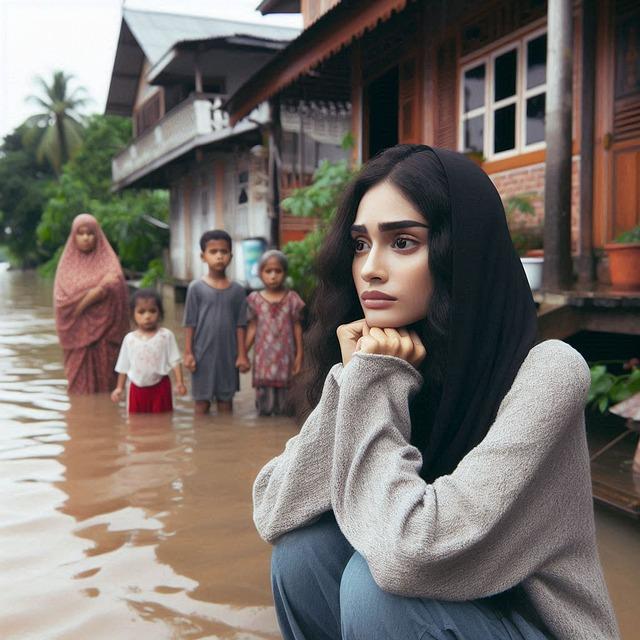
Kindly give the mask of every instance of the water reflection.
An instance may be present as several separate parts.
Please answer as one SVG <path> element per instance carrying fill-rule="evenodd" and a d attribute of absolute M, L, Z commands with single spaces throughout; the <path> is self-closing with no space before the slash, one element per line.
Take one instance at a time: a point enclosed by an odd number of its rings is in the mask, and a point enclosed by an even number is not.
<path fill-rule="evenodd" d="M 136 416 L 130 419 L 104 395 L 67 398 L 50 304 L 50 285 L 32 274 L 0 273 L 0 512 L 0 573 L 2 638 L 277 638 L 268 577 L 269 548 L 258 539 L 251 522 L 250 486 L 262 463 L 281 449 L 283 441 L 294 432 L 287 420 L 256 420 L 250 390 L 238 399 L 236 415 L 223 419 L 213 417 L 194 419 L 189 402 L 178 400 L 174 416 Z"/>

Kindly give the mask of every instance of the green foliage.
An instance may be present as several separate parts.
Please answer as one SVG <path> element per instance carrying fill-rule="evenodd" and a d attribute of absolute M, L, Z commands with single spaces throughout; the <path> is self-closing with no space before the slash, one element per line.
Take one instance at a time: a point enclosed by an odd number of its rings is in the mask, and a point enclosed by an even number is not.
<path fill-rule="evenodd" d="M 622 233 L 616 238 L 614 242 L 619 243 L 640 243 L 640 225 L 638 225 L 633 228 Z"/>
<path fill-rule="evenodd" d="M 140 288 L 146 288 L 153 287 L 164 278 L 165 273 L 164 264 L 161 258 L 155 258 L 150 261 L 144 274 L 140 282 Z"/>
<path fill-rule="evenodd" d="M 590 367 L 591 383 L 587 403 L 592 409 L 605 413 L 610 406 L 623 401 L 635 394 L 640 392 L 640 369 L 635 361 L 631 361 L 632 365 L 628 366 L 629 372 L 616 375 L 610 372 L 607 365 L 613 364 L 622 365 L 623 361 L 596 362 Z"/>
<path fill-rule="evenodd" d="M 115 194 L 111 192 L 111 158 L 128 143 L 131 133 L 130 122 L 124 118 L 96 115 L 89 120 L 82 147 L 74 158 L 64 168 L 59 180 L 49 191 L 49 198 L 37 230 L 37 237 L 43 251 L 51 261 L 42 269 L 43 273 L 55 273 L 55 266 L 59 257 L 59 248 L 65 243 L 74 217 L 83 212 L 90 212 L 97 218 L 126 270 L 137 272 L 145 271 L 150 261 L 161 256 L 164 247 L 168 246 L 169 236 L 167 231 L 149 223 L 149 217 L 167 222 L 169 206 L 167 191 L 126 191 Z"/>
<path fill-rule="evenodd" d="M 513 195 L 503 200 L 505 212 L 508 222 L 513 220 L 517 213 L 519 213 L 525 216 L 535 216 L 535 208 L 533 204 L 533 198 L 535 194 L 530 192 Z"/>
<path fill-rule="evenodd" d="M 538 225 L 533 227 L 527 227 L 523 226 L 515 228 L 510 232 L 512 242 L 519 256 L 524 256 L 529 250 L 542 249 L 543 245 L 543 225 Z"/>
<path fill-rule="evenodd" d="M 306 235 L 302 240 L 289 242 L 282 248 L 288 259 L 288 271 L 294 287 L 304 300 L 309 300 L 316 286 L 316 279 L 314 271 L 314 263 L 327 231 L 323 228 L 317 228 Z"/>
<path fill-rule="evenodd" d="M 38 162 L 34 144 L 25 143 L 23 133 L 25 128 L 21 127 L 5 137 L 0 148 L 0 240 L 6 247 L 12 263 L 20 267 L 28 267 L 38 263 L 42 258 L 33 233 L 46 202 L 48 186 L 54 177 L 50 168 Z"/>
<path fill-rule="evenodd" d="M 317 219 L 317 228 L 300 241 L 291 241 L 282 248 L 289 261 L 289 273 L 294 287 L 304 299 L 308 300 L 315 288 L 314 262 L 326 234 L 329 224 L 333 220 L 341 193 L 355 172 L 346 161 L 335 162 L 323 161 L 314 174 L 313 181 L 309 186 L 294 190 L 291 195 L 283 200 L 281 204 L 282 208 L 293 215 L 303 217 L 313 217 Z M 344 145 L 349 143 L 345 136 Z"/>

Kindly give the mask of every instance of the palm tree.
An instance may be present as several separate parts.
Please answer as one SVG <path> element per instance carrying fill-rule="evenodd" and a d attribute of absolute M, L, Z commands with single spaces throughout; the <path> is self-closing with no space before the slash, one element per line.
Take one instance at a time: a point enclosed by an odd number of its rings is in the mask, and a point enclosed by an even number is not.
<path fill-rule="evenodd" d="M 61 71 L 55 71 L 50 85 L 42 76 L 35 77 L 35 82 L 41 87 L 41 95 L 31 95 L 27 99 L 45 110 L 28 118 L 25 122 L 29 139 L 35 140 L 37 157 L 39 161 L 46 157 L 56 173 L 59 174 L 63 166 L 71 157 L 82 141 L 83 119 L 78 110 L 89 102 L 85 89 L 80 87 L 70 92 L 69 84 L 73 77 Z"/>

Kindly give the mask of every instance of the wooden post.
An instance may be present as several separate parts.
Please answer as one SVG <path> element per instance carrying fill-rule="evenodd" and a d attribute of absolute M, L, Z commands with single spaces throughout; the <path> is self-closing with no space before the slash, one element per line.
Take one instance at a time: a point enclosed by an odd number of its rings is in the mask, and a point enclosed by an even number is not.
<path fill-rule="evenodd" d="M 572 282 L 571 240 L 572 111 L 573 28 L 572 0 L 548 0 L 546 127 L 545 207 L 543 289 L 557 291 L 570 287 Z"/>
<path fill-rule="evenodd" d="M 580 164 L 580 213 L 579 236 L 578 277 L 579 285 L 588 286 L 595 280 L 595 266 L 593 252 L 593 190 L 594 156 L 595 104 L 596 31 L 596 20 L 597 8 L 595 0 L 583 0 L 582 9 L 582 44 L 581 121 Z"/>
<path fill-rule="evenodd" d="M 279 97 L 275 96 L 269 101 L 270 115 L 269 140 L 269 176 L 271 200 L 271 205 L 270 246 L 273 248 L 280 248 L 280 179 L 282 136 L 282 132 L 280 118 L 280 106 Z"/>
<path fill-rule="evenodd" d="M 300 100 L 298 104 L 299 125 L 298 140 L 298 153 L 299 175 L 299 179 L 298 186 L 304 186 L 305 160 L 304 135 L 303 112 L 305 105 L 304 101 Z"/>
<path fill-rule="evenodd" d="M 199 94 L 203 93 L 203 89 L 202 72 L 200 64 L 200 55 L 198 51 L 196 51 L 195 56 L 194 64 L 195 70 L 195 92 Z"/>

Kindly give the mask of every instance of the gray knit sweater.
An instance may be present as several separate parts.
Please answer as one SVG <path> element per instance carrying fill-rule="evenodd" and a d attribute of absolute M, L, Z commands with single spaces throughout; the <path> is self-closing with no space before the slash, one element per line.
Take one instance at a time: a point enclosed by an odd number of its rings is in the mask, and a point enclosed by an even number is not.
<path fill-rule="evenodd" d="M 464 457 L 454 472 L 427 485 L 420 477 L 421 455 L 410 443 L 409 399 L 422 385 L 421 375 L 405 361 L 387 356 L 356 354 L 346 367 L 335 365 L 326 379 L 321 400 L 298 434 L 287 442 L 285 451 L 261 469 L 254 486 L 254 520 L 260 536 L 271 543 L 288 531 L 310 523 L 326 511 L 333 510 L 342 533 L 367 562 L 377 584 L 385 591 L 406 596 L 460 601 L 487 597 L 519 585 L 548 630 L 560 640 L 617 639 L 619 635 L 597 554 L 588 456 L 584 423 L 584 406 L 590 380 L 588 368 L 580 355 L 564 342 L 552 340 L 537 345 L 529 352 L 485 439 Z"/>

